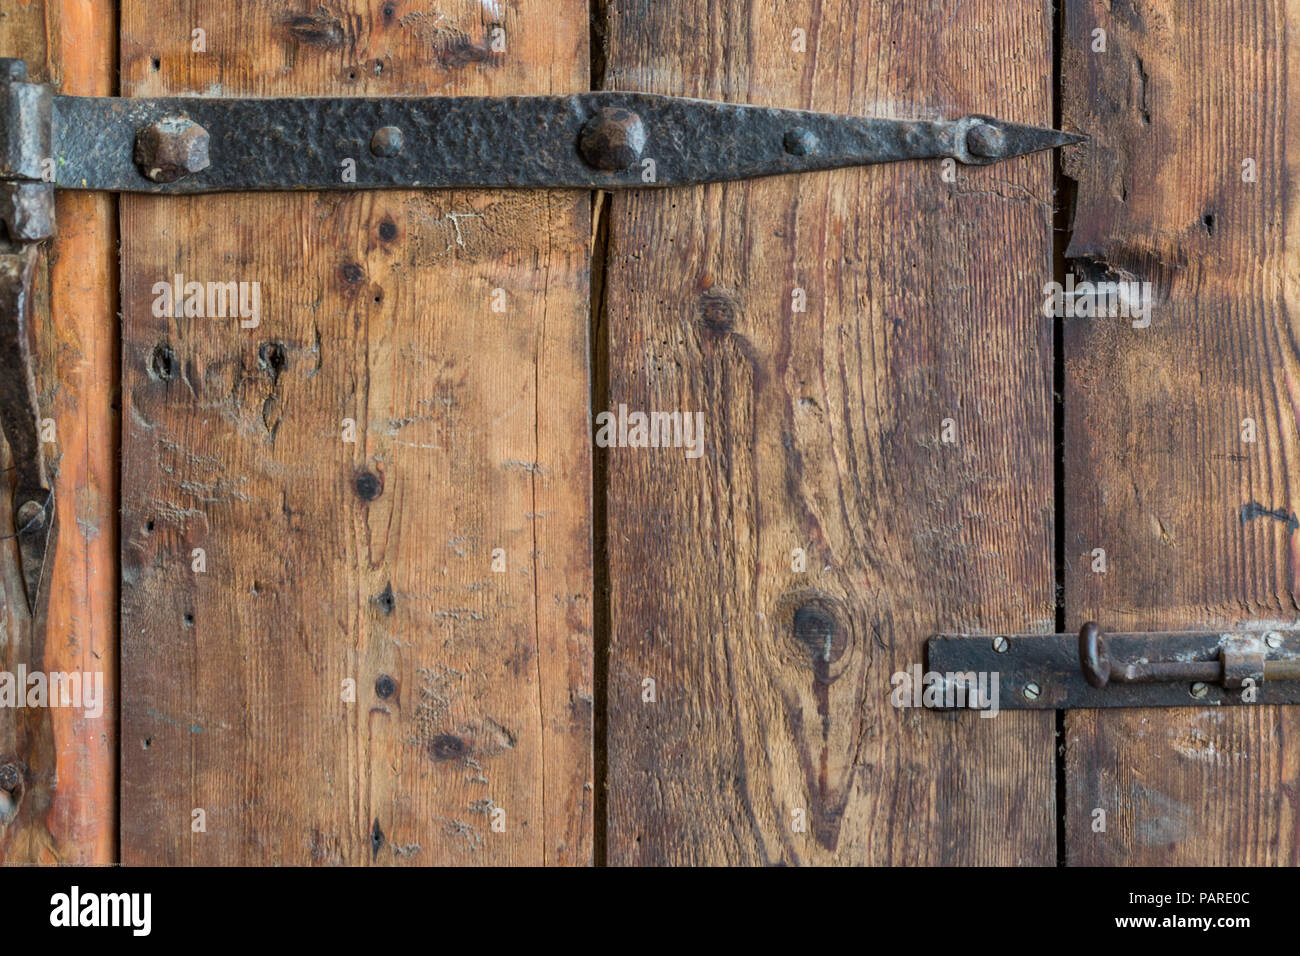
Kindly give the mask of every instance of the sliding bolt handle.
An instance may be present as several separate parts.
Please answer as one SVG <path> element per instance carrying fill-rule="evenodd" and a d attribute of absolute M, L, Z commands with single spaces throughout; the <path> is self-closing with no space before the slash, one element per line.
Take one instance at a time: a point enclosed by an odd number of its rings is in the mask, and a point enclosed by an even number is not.
<path fill-rule="evenodd" d="M 1098 689 L 1104 688 L 1110 679 L 1111 667 L 1103 631 L 1095 621 L 1089 621 L 1084 624 L 1079 633 L 1079 648 L 1080 664 L 1083 675 L 1089 685 Z"/>

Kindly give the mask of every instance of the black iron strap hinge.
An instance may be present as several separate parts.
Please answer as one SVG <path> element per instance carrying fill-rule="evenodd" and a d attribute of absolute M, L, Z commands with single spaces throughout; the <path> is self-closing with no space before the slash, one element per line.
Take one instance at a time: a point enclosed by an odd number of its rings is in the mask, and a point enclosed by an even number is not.
<path fill-rule="evenodd" d="M 926 667 L 935 703 L 943 708 L 1052 709 L 1272 704 L 1300 704 L 1300 630 L 1295 628 L 1219 630 L 1106 634 L 1096 622 L 1088 622 L 1075 634 L 1031 635 L 936 635 L 928 642 Z"/>
<path fill-rule="evenodd" d="M 0 240 L 0 417 L 17 466 L 14 519 L 29 607 L 36 608 L 54 525 L 54 501 L 40 453 L 35 383 L 26 318 L 34 244 L 54 235 L 53 189 L 182 194 L 223 191 L 478 187 L 514 187 L 616 190 L 676 186 L 910 159 L 946 158 L 974 166 L 1083 140 L 1082 136 L 976 115 L 952 121 L 918 121 L 842 116 L 639 93 L 601 92 L 556 96 L 393 98 L 99 98 L 56 95 L 48 85 L 31 83 L 22 60 L 0 59 L 0 216 L 8 237 Z"/>

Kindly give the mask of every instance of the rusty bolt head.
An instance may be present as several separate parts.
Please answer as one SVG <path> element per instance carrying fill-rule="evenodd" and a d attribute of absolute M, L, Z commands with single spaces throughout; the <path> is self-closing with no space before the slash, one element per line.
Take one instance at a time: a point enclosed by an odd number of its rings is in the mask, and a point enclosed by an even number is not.
<path fill-rule="evenodd" d="M 810 130 L 802 127 L 797 127 L 785 132 L 783 139 L 783 148 L 788 154 L 796 156 L 804 156 L 811 155 L 818 151 L 820 144 L 818 137 Z"/>
<path fill-rule="evenodd" d="M 1005 137 L 1001 129 L 988 123 L 978 123 L 968 130 L 966 137 L 967 150 L 973 155 L 985 158 L 996 158 L 1002 155 L 1005 148 Z"/>
<path fill-rule="evenodd" d="M 157 183 L 170 183 L 209 167 L 209 133 L 203 127 L 184 117 L 165 117 L 140 130 L 136 137 L 134 159 L 143 176 Z"/>
<path fill-rule="evenodd" d="M 404 138 L 400 128 L 392 126 L 386 126 L 378 129 L 372 136 L 370 143 L 370 150 L 375 156 L 387 158 L 397 156 L 403 148 Z"/>
<path fill-rule="evenodd" d="M 601 110 L 584 125 L 580 136 L 579 147 L 584 160 L 590 165 L 598 169 L 614 171 L 628 169 L 640 159 L 646 143 L 646 132 L 643 122 L 636 112 L 616 107 L 609 107 Z"/>
<path fill-rule="evenodd" d="M 0 790 L 7 792 L 12 792 L 20 786 L 22 779 L 22 773 L 19 767 L 15 764 L 11 762 L 0 765 Z"/>

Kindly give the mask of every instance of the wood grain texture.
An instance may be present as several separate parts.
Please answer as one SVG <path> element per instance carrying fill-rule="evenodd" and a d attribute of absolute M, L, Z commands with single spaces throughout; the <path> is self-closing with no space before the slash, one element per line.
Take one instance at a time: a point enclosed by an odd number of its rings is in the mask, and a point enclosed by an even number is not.
<path fill-rule="evenodd" d="M 131 863 L 586 864 L 591 857 L 591 576 L 587 350 L 589 197 L 570 193 L 380 193 L 138 198 L 123 203 L 123 859 Z M 126 3 L 122 16 L 123 86 L 129 95 L 564 93 L 586 86 L 587 9 L 581 2 L 455 3 L 435 9 L 401 0 L 310 3 Z M 152 285 L 179 273 L 195 281 L 260 281 L 261 325 L 244 330 L 232 319 L 154 317 Z M 207 53 L 191 53 L 191 29 L 206 29 Z M 192 572 L 193 549 L 205 550 L 206 573 Z M 341 683 L 356 680 L 356 703 L 342 700 Z M 193 832 L 193 810 L 206 810 L 206 832 Z M 356 422 L 356 443 L 343 441 L 344 419 Z M 504 549 L 506 570 L 493 573 L 492 552 Z M 490 48 L 496 27 L 505 31 L 505 51 Z M 495 810 L 504 811 L 504 833 L 492 829 Z"/>
<path fill-rule="evenodd" d="M 1134 328 L 1129 318 L 1065 319 L 1067 623 L 1073 628 L 1089 618 L 1126 630 L 1295 622 L 1300 614 L 1297 468 L 1300 464 L 1300 374 L 1292 311 L 1300 307 L 1300 208 L 1294 190 L 1300 159 L 1300 2 L 1261 0 L 1225 5 L 1206 0 L 1149 0 L 1120 4 L 1077 0 L 1067 3 L 1063 68 L 1064 124 L 1091 134 L 1093 143 L 1072 156 L 1065 171 L 1080 182 L 1068 266 L 1082 278 L 1107 277 L 1151 283 L 1155 299 L 1149 328 Z M 1068 775 L 1067 858 L 1071 864 L 1300 864 L 1300 720 L 1291 708 L 1246 708 L 1072 713 L 1067 718 Z M 1094 547 L 1106 549 L 1107 573 L 1092 572 Z M 1094 810 L 1106 810 L 1106 831 L 1093 831 Z M 1243 421 L 1254 420 L 1258 440 L 1243 441 Z M 1106 31 L 1106 51 L 1093 50 L 1098 29 Z M 1255 182 L 1242 181 L 1248 158 L 1256 167 Z"/>
<path fill-rule="evenodd" d="M 103 688 L 94 708 L 55 707 L 0 711 L 0 762 L 21 768 L 21 787 L 0 797 L 0 861 L 11 863 L 106 863 L 116 859 L 117 669 L 117 353 L 115 199 L 105 196 L 59 195 L 56 207 L 58 235 L 49 246 L 48 266 L 39 277 L 36 329 L 42 414 L 54 420 L 56 440 L 44 446 L 53 469 L 58 515 L 44 625 L 32 629 L 9 539 L 4 550 L 4 608 L 0 623 L 0 670 L 81 674 Z M 115 4 L 101 0 L 33 0 L 0 10 L 0 55 L 26 59 L 31 77 L 71 94 L 110 95 L 115 91 Z M 6 505 L 3 535 L 10 535 Z"/>
<path fill-rule="evenodd" d="M 1053 629 L 1051 323 L 1040 313 L 1040 289 L 1051 273 L 1051 160 L 1040 154 L 943 179 L 939 163 L 915 163 L 650 194 L 616 195 L 612 202 L 605 316 L 611 344 L 608 403 L 635 410 L 704 411 L 706 453 L 691 460 L 681 450 L 610 448 L 607 498 L 611 593 L 608 852 L 610 863 L 1052 864 L 1055 858 L 1052 715 L 1007 712 L 992 720 L 891 708 L 891 675 L 923 661 L 924 640 L 936 630 Z M 608 86 L 771 105 L 908 117 L 954 117 L 980 111 L 1023 122 L 1050 123 L 1050 22 L 1047 4 L 1032 2 L 943 3 L 937 10 L 880 2 L 616 2 L 610 2 Z M 807 313 L 792 313 L 794 288 L 806 291 Z M 794 548 L 807 551 L 807 571 L 791 571 Z M 955 423 L 956 444 L 941 443 L 944 418 Z M 807 52 L 792 51 L 794 30 L 806 30 Z M 656 702 L 642 703 L 645 679 L 655 680 Z M 794 832 L 795 809 L 807 813 L 807 832 Z"/>

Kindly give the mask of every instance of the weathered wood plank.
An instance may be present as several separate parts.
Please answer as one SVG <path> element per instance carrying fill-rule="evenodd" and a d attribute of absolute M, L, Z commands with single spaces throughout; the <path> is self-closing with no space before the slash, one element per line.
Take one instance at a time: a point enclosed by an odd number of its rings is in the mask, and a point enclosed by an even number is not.
<path fill-rule="evenodd" d="M 1052 715 L 1007 712 L 992 720 L 891 708 L 891 674 L 921 663 L 925 637 L 941 629 L 1053 628 L 1051 326 L 1040 310 L 1040 288 L 1051 275 L 1051 160 L 1040 155 L 944 178 L 941 164 L 914 164 L 612 198 L 606 300 L 610 346 L 609 407 L 704 413 L 705 447 L 699 459 L 675 449 L 609 448 L 608 529 L 611 593 L 608 854 L 611 863 L 1051 863 L 1055 860 Z M 1049 8 L 1038 2 L 976 2 L 913 10 L 895 4 L 715 1 L 610 4 L 609 86 L 864 114 L 953 117 L 974 111 L 1045 124 L 1051 116 Z M 807 571 L 792 571 L 795 548 L 806 549 Z M 942 442 L 945 418 L 955 425 L 955 445 Z M 807 813 L 807 832 L 794 832 L 796 809 Z M 798 288 L 806 294 L 807 312 L 793 312 Z M 642 702 L 647 679 L 654 681 L 655 703 Z"/>
<path fill-rule="evenodd" d="M 82 675 L 82 706 L 0 711 L 0 763 L 15 767 L 22 783 L 0 795 L 0 861 L 11 863 L 106 863 L 116 857 L 117 530 L 116 525 L 117 348 L 115 202 L 111 197 L 59 195 L 57 205 L 58 236 L 51 245 L 48 268 L 39 276 L 39 313 L 36 328 L 42 410 L 53 421 L 55 441 L 45 446 L 54 470 L 59 515 L 44 628 L 33 633 L 9 539 L 4 550 L 4 607 L 0 621 L 0 670 Z M 26 59 L 32 79 L 49 82 L 65 93 L 108 96 L 115 91 L 115 4 L 101 0 L 37 0 L 0 9 L 0 54 Z M 7 478 L 1 492 L 4 536 L 10 535 Z"/>
<path fill-rule="evenodd" d="M 124 201 L 123 858 L 132 863 L 588 863 L 591 852 L 590 493 L 587 362 L 589 197 L 564 193 L 356 193 Z M 123 84 L 127 93 L 315 94 L 556 93 L 586 84 L 587 16 L 582 2 L 457 3 L 436 11 L 390 0 L 331 4 L 245 3 L 159 4 L 128 0 L 122 7 Z M 153 285 L 178 273 L 193 281 L 261 282 L 261 323 L 244 329 L 236 319 L 155 317 Z M 191 53 L 191 29 L 205 29 L 207 53 Z M 356 680 L 356 703 L 341 700 L 342 681 Z M 207 832 L 192 832 L 193 810 L 205 810 Z M 192 570 L 195 549 L 203 549 L 206 572 Z M 504 571 L 493 572 L 493 550 L 504 551 Z"/>
<path fill-rule="evenodd" d="M 1206 0 L 1147 0 L 1122 5 L 1076 0 L 1066 5 L 1063 85 L 1065 124 L 1092 134 L 1093 142 L 1072 157 L 1066 171 L 1080 181 L 1068 266 L 1079 276 L 1151 283 L 1154 301 L 1149 328 L 1125 318 L 1065 318 L 1066 602 L 1070 627 L 1092 617 L 1115 630 L 1297 621 L 1297 461 L 1298 356 L 1290 315 L 1300 304 L 1295 278 L 1300 257 L 1300 208 L 1292 186 L 1300 172 L 1297 60 L 1300 3 L 1262 0 L 1225 5 Z M 1300 724 L 1292 709 L 1250 708 L 1074 713 L 1067 720 L 1067 859 L 1072 865 L 1300 864 L 1300 759 L 1295 746 Z M 1105 550 L 1106 573 L 1095 572 L 1094 549 Z M 1104 832 L 1093 825 L 1105 811 Z"/>

